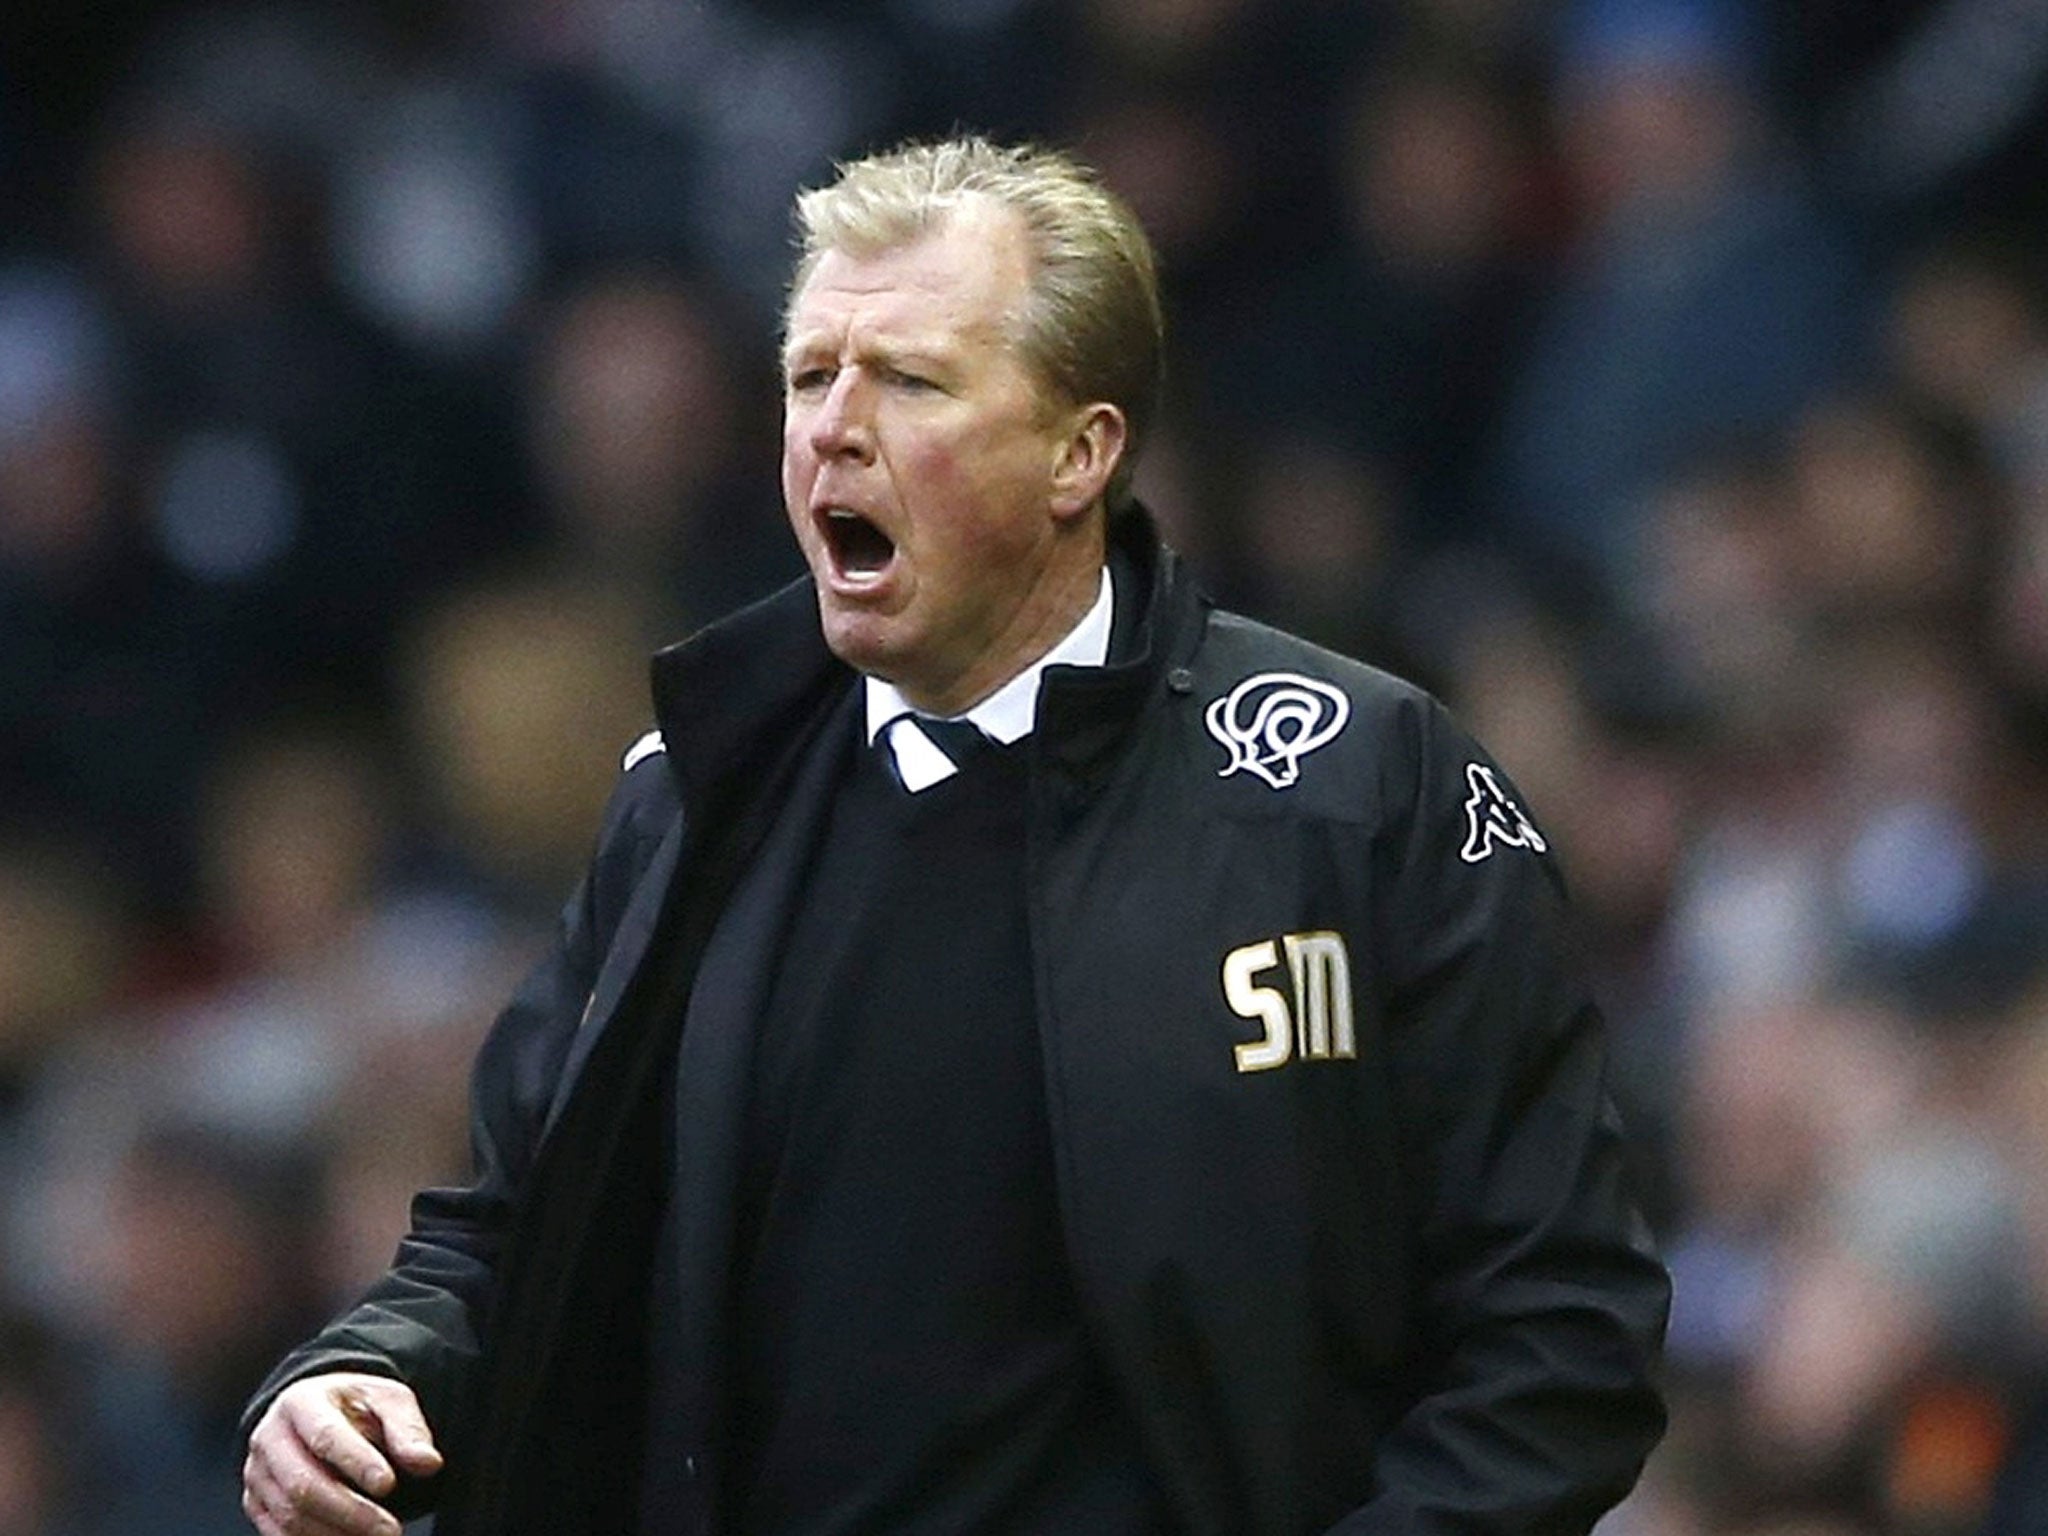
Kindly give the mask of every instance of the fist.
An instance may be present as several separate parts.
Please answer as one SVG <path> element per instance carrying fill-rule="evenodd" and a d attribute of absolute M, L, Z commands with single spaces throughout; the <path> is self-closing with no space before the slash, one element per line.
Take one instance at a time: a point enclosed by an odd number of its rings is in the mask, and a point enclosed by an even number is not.
<path fill-rule="evenodd" d="M 355 1372 L 336 1372 L 306 1378 L 289 1385 L 272 1403 L 251 1434 L 244 1470 L 243 1509 L 261 1536 L 400 1536 L 401 1521 L 375 1501 L 391 1494 L 401 1474 L 424 1478 L 440 1470 L 442 1459 L 412 1389 L 393 1379 Z"/>

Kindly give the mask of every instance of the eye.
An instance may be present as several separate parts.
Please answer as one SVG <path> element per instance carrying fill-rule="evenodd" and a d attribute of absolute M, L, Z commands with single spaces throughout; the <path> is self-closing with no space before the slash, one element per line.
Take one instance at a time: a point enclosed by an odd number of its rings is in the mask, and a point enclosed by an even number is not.
<path fill-rule="evenodd" d="M 911 392 L 923 392 L 938 389 L 937 384 L 932 380 L 919 374 L 896 368 L 882 370 L 884 379 L 893 387 Z"/>
<path fill-rule="evenodd" d="M 795 369 L 787 374 L 786 387 L 791 394 L 810 393 L 829 388 L 832 380 L 832 370 L 815 366 Z"/>

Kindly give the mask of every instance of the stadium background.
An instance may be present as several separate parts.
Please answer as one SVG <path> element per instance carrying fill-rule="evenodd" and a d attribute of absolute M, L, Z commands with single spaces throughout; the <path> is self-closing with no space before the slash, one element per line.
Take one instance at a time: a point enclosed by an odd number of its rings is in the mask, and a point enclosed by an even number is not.
<path fill-rule="evenodd" d="M 793 189 L 851 150 L 960 125 L 1077 143 L 1138 206 L 1162 250 L 1177 368 L 1142 487 L 1218 596 L 1437 687 L 1508 763 L 1570 866 L 1609 1013 L 1645 1190 L 1676 1267 L 1671 1436 L 1612 1536 L 1881 1536 L 2048 1530 L 2048 1423 L 2040 1419 L 2048 1245 L 2048 6 L 2017 0 L 895 0 L 323 0 L 227 5 L 9 6 L 0 22 L 0 1536 L 236 1532 L 231 1417 L 266 1360 L 385 1260 L 409 1190 L 460 1168 L 465 1058 L 573 878 L 619 752 L 642 728 L 641 653 L 796 571 L 775 507 L 772 336 Z"/>

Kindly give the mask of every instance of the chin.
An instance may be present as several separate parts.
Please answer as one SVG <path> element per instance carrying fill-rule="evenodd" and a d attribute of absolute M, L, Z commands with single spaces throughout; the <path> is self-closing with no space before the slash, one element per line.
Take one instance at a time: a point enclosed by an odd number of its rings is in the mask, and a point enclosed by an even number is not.
<path fill-rule="evenodd" d="M 900 647 L 892 645 L 887 622 L 873 613 L 836 608 L 827 597 L 820 604 L 821 627 L 828 647 L 840 660 L 859 671 L 887 677 L 891 670 L 888 662 Z"/>

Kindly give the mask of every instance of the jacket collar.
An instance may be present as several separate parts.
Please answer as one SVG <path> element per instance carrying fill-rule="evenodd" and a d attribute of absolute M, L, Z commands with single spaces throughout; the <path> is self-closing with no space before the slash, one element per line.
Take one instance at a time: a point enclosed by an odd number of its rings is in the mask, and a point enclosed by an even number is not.
<path fill-rule="evenodd" d="M 839 690 L 852 687 L 856 675 L 828 649 L 819 626 L 814 585 L 807 576 L 655 655 L 651 670 L 657 720 L 688 804 L 700 807 L 731 801 L 773 761 L 778 748 Z M 1103 667 L 1051 666 L 1045 673 L 1033 748 L 1060 774 L 1086 786 L 1107 771 L 1150 690 L 1185 666 L 1201 638 L 1200 616 L 1206 605 L 1177 557 L 1160 542 L 1151 516 L 1136 504 L 1111 518 L 1109 556 L 1118 595 L 1108 661 Z"/>
<path fill-rule="evenodd" d="M 804 578 L 656 653 L 650 665 L 655 711 L 670 763 L 693 815 L 734 800 L 776 759 L 779 748 L 840 689 L 851 685 L 854 674 L 829 651 L 819 626 L 814 589 L 809 578 Z"/>
<path fill-rule="evenodd" d="M 1150 514 L 1136 503 L 1110 520 L 1109 557 L 1119 599 L 1107 665 L 1097 668 L 1048 668 L 1040 701 L 1037 739 L 1044 759 L 1064 779 L 1083 791 L 1100 782 L 1115 761 L 1149 694 L 1182 672 L 1199 643 L 1206 604 L 1177 556 L 1161 542 Z M 1120 595 L 1128 591 L 1136 600 L 1125 604 Z"/>

